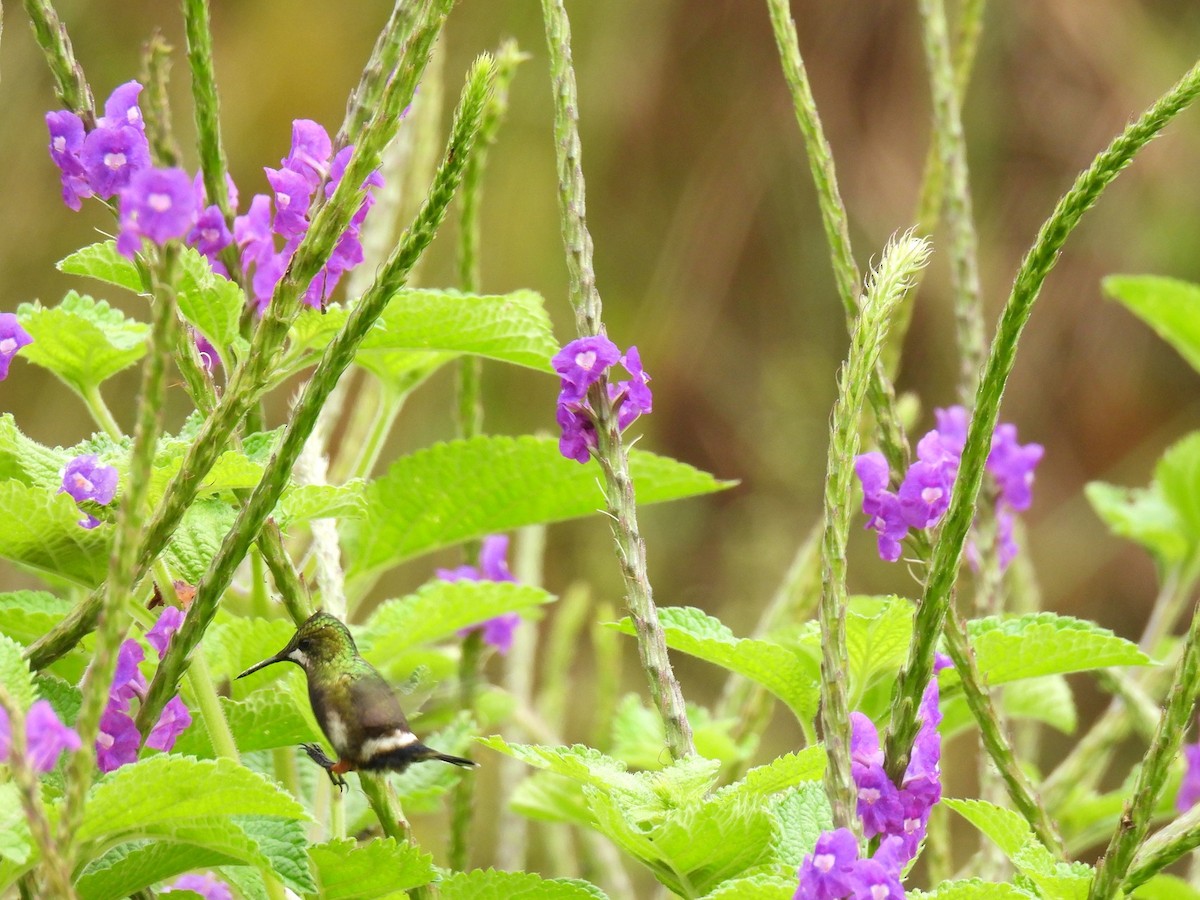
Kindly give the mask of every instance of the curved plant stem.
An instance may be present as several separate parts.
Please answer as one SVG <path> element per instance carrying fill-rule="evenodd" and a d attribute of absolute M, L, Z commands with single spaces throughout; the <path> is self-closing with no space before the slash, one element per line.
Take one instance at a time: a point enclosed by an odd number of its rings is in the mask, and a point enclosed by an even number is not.
<path fill-rule="evenodd" d="M 887 738 L 888 771 L 892 778 L 904 772 L 919 724 L 917 714 L 920 695 L 931 676 L 936 639 L 942 630 L 967 533 L 974 516 L 976 502 L 1005 384 L 1013 367 L 1018 339 L 1032 311 L 1032 307 L 1068 236 L 1105 188 L 1152 138 L 1200 92 L 1199 64 L 1128 128 L 1082 173 L 1042 227 L 1033 246 L 1021 265 L 999 323 L 979 388 L 955 486 L 934 552 L 929 577 L 914 621 L 914 638 L 893 698 L 891 723 Z"/>
<path fill-rule="evenodd" d="M 664 723 L 668 749 L 675 760 L 695 753 L 682 692 L 673 672 L 648 576 L 645 545 L 639 530 L 634 486 L 629 471 L 627 449 L 622 441 L 616 415 L 603 378 L 591 391 L 591 407 L 597 411 L 597 442 L 595 453 L 604 476 L 604 490 L 628 604 L 633 619 L 641 664 L 648 680 L 651 697 Z M 562 0 L 541 0 L 549 54 L 554 101 L 554 128 L 561 227 L 566 251 L 570 301 L 575 313 L 577 332 L 581 337 L 604 334 L 601 299 L 595 283 L 592 240 L 585 221 L 585 190 L 578 125 L 578 98 L 571 58 L 571 36 L 568 16 Z"/>
<path fill-rule="evenodd" d="M 42 49 L 55 80 L 56 94 L 66 107 L 80 116 L 89 128 L 95 125 L 94 100 L 81 66 L 75 58 L 71 42 L 66 30 L 49 0 L 25 0 L 24 5 L 37 41 Z"/>
<path fill-rule="evenodd" d="M 484 55 L 472 68 L 458 108 L 446 154 L 433 183 L 427 201 L 372 286 L 355 307 L 328 346 L 296 405 L 277 450 L 200 582 L 192 606 L 156 672 L 137 716 L 140 728 L 155 720 L 172 693 L 191 652 L 215 615 L 221 595 L 229 585 L 235 571 L 287 485 L 293 467 L 314 427 L 324 402 L 354 358 L 355 353 L 437 231 L 460 180 L 463 165 L 471 153 L 494 70 L 489 56 Z"/>
<path fill-rule="evenodd" d="M 187 45 L 187 56 L 191 72 L 192 90 L 201 170 L 208 202 L 218 206 L 228 226 L 232 228 L 234 211 L 231 206 L 227 182 L 228 165 L 221 138 L 219 114 L 219 96 L 217 91 L 208 0 L 184 0 L 183 8 Z"/>
<path fill-rule="evenodd" d="M 944 197 L 944 208 L 950 233 L 951 269 L 957 340 L 960 358 L 959 398 L 965 404 L 974 396 L 985 351 L 985 344 L 978 262 L 978 241 L 974 226 L 966 156 L 966 146 L 960 111 L 960 95 L 957 87 L 943 0 L 918 0 L 923 25 L 922 34 L 932 93 L 935 144 L 938 148 L 947 181 Z"/>

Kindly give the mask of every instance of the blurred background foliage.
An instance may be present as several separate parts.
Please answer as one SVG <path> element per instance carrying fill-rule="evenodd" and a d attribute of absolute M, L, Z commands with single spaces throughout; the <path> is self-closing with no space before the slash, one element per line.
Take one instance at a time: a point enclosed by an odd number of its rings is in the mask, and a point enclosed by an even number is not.
<path fill-rule="evenodd" d="M 655 412 L 638 422 L 642 446 L 742 483 L 724 494 L 644 511 L 651 576 L 660 605 L 697 605 L 747 635 L 820 511 L 828 417 L 846 337 L 802 146 L 762 3 L 745 0 L 595 0 L 571 3 L 590 223 L 609 333 L 621 347 L 636 343 L 654 380 Z M 1049 609 L 1090 618 L 1131 638 L 1139 633 L 1157 584 L 1143 553 L 1107 535 L 1080 493 L 1089 479 L 1144 485 L 1161 450 L 1200 421 L 1195 373 L 1131 315 L 1101 296 L 1099 280 L 1108 273 L 1159 273 L 1200 282 L 1200 110 L 1190 110 L 1144 153 L 1084 220 L 1047 283 L 1021 347 L 1001 418 L 1047 448 L 1028 522 L 1028 547 Z M 989 329 L 1036 229 L 1090 158 L 1192 63 L 1200 40 L 1200 6 L 1178 0 L 1061 0 L 990 3 L 965 115 Z M 792 7 L 817 101 L 833 148 L 861 267 L 877 255 L 890 234 L 911 224 L 929 133 L 929 102 L 915 4 L 881 0 L 794 0 Z M 244 207 L 287 150 L 292 118 L 314 118 L 334 130 L 390 4 L 381 0 L 337 4 L 312 0 L 214 0 L 212 10 L 225 142 Z M 533 0 L 461 0 L 440 48 L 446 92 L 418 94 L 417 102 L 451 102 L 470 58 L 511 35 L 530 56 L 513 85 L 510 113 L 489 159 L 483 210 L 483 287 L 494 293 L 528 286 L 543 293 L 562 341 L 573 338 L 556 204 L 549 87 L 539 5 Z M 51 304 L 76 283 L 52 264 L 112 224 L 96 204 L 74 214 L 62 206 L 41 116 L 56 105 L 48 73 L 17 5 L 9 2 L 0 52 L 0 310 L 37 298 Z M 186 148 L 192 135 L 190 95 L 177 5 L 145 0 L 63 0 L 58 6 L 99 101 L 138 71 L 140 46 L 157 22 L 177 49 L 172 90 L 176 130 Z M 954 403 L 955 356 L 943 234 L 937 233 L 933 265 L 920 291 L 897 385 L 922 403 L 916 437 L 932 426 L 932 407 Z M 28 435 L 50 444 L 72 445 L 93 430 L 77 400 L 42 372 L 19 362 L 0 389 L 0 410 L 13 412 Z M 546 563 L 546 586 L 558 593 L 585 579 L 599 598 L 620 605 L 620 582 L 603 519 L 551 528 Z M 552 429 L 556 383 L 543 376 L 491 366 L 485 371 L 488 430 L 516 434 Z M 385 459 L 453 435 L 452 379 L 446 369 L 406 409 Z M 870 535 L 854 532 L 851 589 L 914 595 L 916 584 L 904 567 L 879 563 Z M 452 221 L 419 272 L 425 286 L 455 284 Z M 710 702 L 722 684 L 718 670 L 681 658 L 679 670 L 687 697 Z M 108 400 L 128 428 L 137 376 L 131 370 L 108 388 Z M 421 559 L 387 584 L 388 597 L 426 580 L 435 562 Z M 799 738 L 785 714 L 764 749 L 781 750 Z M 146 318 L 134 298 L 106 295 L 130 313 Z M 5 589 L 29 583 L 9 568 L 1 578 Z M 645 689 L 635 668 L 626 668 L 629 689 Z M 1101 698 L 1084 692 L 1084 721 Z"/>

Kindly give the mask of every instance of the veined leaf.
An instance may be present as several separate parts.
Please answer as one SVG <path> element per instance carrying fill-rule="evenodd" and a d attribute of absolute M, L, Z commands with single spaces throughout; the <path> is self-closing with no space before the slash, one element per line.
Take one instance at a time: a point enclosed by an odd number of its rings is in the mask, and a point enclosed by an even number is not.
<path fill-rule="evenodd" d="M 0 632 L 24 644 L 28 644 L 41 637 L 62 619 L 71 608 L 70 602 L 45 591 L 22 590 L 13 592 L 0 593 Z"/>
<path fill-rule="evenodd" d="M 454 635 L 458 630 L 510 612 L 524 612 L 556 599 L 542 588 L 510 582 L 476 581 L 461 580 L 454 582 L 436 580 L 423 585 L 415 594 L 387 601 L 379 606 L 371 616 L 362 634 L 364 656 L 383 662 L 412 647 Z"/>
<path fill-rule="evenodd" d="M 176 286 L 179 312 L 220 351 L 227 366 L 232 362 L 226 351 L 240 338 L 239 321 L 246 304 L 245 295 L 237 284 L 214 272 L 208 260 L 192 247 L 184 247 L 179 257 L 179 269 Z"/>
<path fill-rule="evenodd" d="M 466 872 L 458 872 L 438 883 L 438 891 L 442 900 L 607 900 L 607 895 L 598 888 L 584 881 L 575 879 L 544 879 L 534 873 L 497 871 L 492 869 L 477 869 Z"/>
<path fill-rule="evenodd" d="M 28 485 L 58 483 L 61 478 L 61 473 L 70 456 L 66 452 L 48 448 L 20 433 L 12 413 L 0 414 L 0 481 L 16 480 Z"/>
<path fill-rule="evenodd" d="M 484 436 L 439 444 L 398 460 L 386 474 L 367 485 L 367 514 L 362 520 L 347 522 L 344 528 L 352 576 L 362 577 L 439 548 L 528 525 L 561 521 L 593 514 L 604 506 L 599 467 L 594 461 L 584 465 L 562 457 L 554 438 Z M 713 492 L 731 486 L 683 463 L 634 450 L 630 455 L 630 469 L 642 505 Z"/>
<path fill-rule="evenodd" d="M 1148 488 L 1126 488 L 1101 482 L 1090 482 L 1085 487 L 1085 495 L 1096 513 L 1114 534 L 1136 542 L 1167 564 L 1182 561 L 1194 550 L 1195 542 L 1189 539 L 1179 514 L 1167 501 L 1158 485 L 1153 484 Z"/>
<path fill-rule="evenodd" d="M 69 495 L 44 488 L 28 486 L 18 481 L 0 482 L 0 557 L 50 576 L 65 579 L 89 588 L 96 586 L 106 577 L 111 526 L 103 525 L 93 529 L 82 528 L 79 523 L 83 515 Z"/>
<path fill-rule="evenodd" d="M 170 568 L 189 584 L 197 584 L 207 569 L 237 517 L 237 512 L 225 502 L 212 499 L 201 499 L 193 503 L 188 509 L 164 551 L 165 560 Z"/>
<path fill-rule="evenodd" d="M 317 874 L 322 900 L 371 900 L 395 896 L 397 892 L 429 883 L 436 877 L 432 856 L 411 843 L 397 843 L 392 837 L 361 844 L 352 839 L 335 840 L 311 846 L 308 852 Z"/>
<path fill-rule="evenodd" d="M 782 875 L 757 874 L 741 878 L 737 878 L 724 882 L 711 892 L 703 896 L 700 900 L 791 900 L 797 888 L 796 876 L 789 877 Z"/>
<path fill-rule="evenodd" d="M 815 663 L 784 646 L 767 640 L 737 638 L 719 620 L 691 607 L 659 609 L 659 616 L 663 626 L 668 647 L 710 662 L 742 675 L 760 684 L 788 705 L 799 719 L 809 722 L 815 715 L 819 696 L 818 671 Z M 615 625 L 617 629 L 630 636 L 634 633 L 632 622 L 628 617 Z"/>
<path fill-rule="evenodd" d="M 5 689 L 23 712 L 27 712 L 30 706 L 36 698 L 32 675 L 27 662 L 24 658 L 22 645 L 5 635 L 0 634 L 0 683 Z"/>
<path fill-rule="evenodd" d="M 145 352 L 148 325 L 128 318 L 105 302 L 70 291 L 57 307 L 44 307 L 39 303 L 25 303 L 18 307 L 17 314 L 21 324 L 33 339 L 33 343 L 23 348 L 19 353 L 32 363 L 47 369 L 79 393 L 88 393 L 113 375 L 138 361 Z"/>
<path fill-rule="evenodd" d="M 775 832 L 772 840 L 773 855 L 793 874 L 803 862 L 803 857 L 812 852 L 821 833 L 833 827 L 832 811 L 822 783 L 809 781 L 774 799 L 770 806 L 776 820 Z"/>
<path fill-rule="evenodd" d="M 220 703 L 239 751 L 246 752 L 296 746 L 303 743 L 324 740 L 307 704 L 300 704 L 289 692 L 268 689 L 255 691 L 241 701 L 220 697 Z M 205 729 L 192 727 L 186 730 L 178 739 L 173 750 L 178 754 L 208 758 L 213 756 L 212 745 Z"/>
<path fill-rule="evenodd" d="M 1104 293 L 1118 301 L 1147 324 L 1162 338 L 1179 352 L 1189 364 L 1200 372 L 1200 286 L 1171 278 L 1155 276 L 1127 276 L 1115 275 L 1102 279 Z"/>
<path fill-rule="evenodd" d="M 906 897 L 910 900 L 1026 900 L 1036 900 L 1036 896 L 1011 884 L 986 882 L 979 879 L 961 880 L 943 882 L 930 892 L 911 890 L 906 892 Z"/>
<path fill-rule="evenodd" d="M 785 790 L 822 779 L 824 774 L 826 759 L 824 748 L 818 745 L 778 757 L 770 763 L 750 769 L 739 781 L 721 788 L 721 792 L 735 792 L 749 796 L 766 797 Z"/>
<path fill-rule="evenodd" d="M 1020 813 L 979 800 L 945 798 L 943 802 L 977 828 L 1011 860 L 1034 835 L 1028 823 Z"/>
<path fill-rule="evenodd" d="M 156 883 L 195 869 L 245 864 L 242 858 L 202 846 L 161 841 L 149 841 L 124 844 L 114 848 L 89 865 L 77 881 L 75 886 L 81 900 L 107 900 L 129 896 Z"/>
<path fill-rule="evenodd" d="M 32 849 L 32 840 L 18 789 L 10 780 L 0 784 L 0 862 L 5 860 L 21 867 L 29 860 Z"/>
<path fill-rule="evenodd" d="M 97 243 L 81 249 L 69 255 L 57 263 L 57 268 L 64 273 L 94 278 L 103 282 L 125 288 L 137 294 L 143 293 L 145 289 L 136 262 L 117 253 L 115 241 L 110 240 Z"/>

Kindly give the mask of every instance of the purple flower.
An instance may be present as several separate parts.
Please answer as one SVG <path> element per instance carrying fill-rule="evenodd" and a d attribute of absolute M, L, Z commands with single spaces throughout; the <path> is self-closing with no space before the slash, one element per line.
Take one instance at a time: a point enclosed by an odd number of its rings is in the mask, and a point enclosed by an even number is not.
<path fill-rule="evenodd" d="M 158 721 L 152 729 L 146 740 L 146 746 L 163 751 L 169 751 L 173 746 L 178 736 L 191 725 L 192 720 L 189 711 L 179 695 L 175 695 L 166 705 Z"/>
<path fill-rule="evenodd" d="M 631 346 L 620 361 L 633 378 L 608 386 L 610 399 L 618 409 L 618 427 L 623 431 L 640 415 L 644 413 L 649 414 L 652 410 L 652 395 L 648 386 L 649 376 L 644 372 L 636 346 Z"/>
<path fill-rule="evenodd" d="M 561 430 L 559 443 L 560 453 L 565 457 L 585 464 L 590 458 L 590 448 L 597 446 L 598 439 L 595 424 L 587 413 L 577 404 L 566 404 L 561 402 L 556 410 L 556 418 Z"/>
<path fill-rule="evenodd" d="M 180 168 L 152 169 L 136 172 L 120 196 L 120 232 L 117 242 L 118 251 L 131 259 L 141 247 L 142 239 L 147 238 L 160 246 L 168 240 L 187 236 L 197 220 L 197 201 L 190 177 Z"/>
<path fill-rule="evenodd" d="M 99 730 L 95 743 L 97 764 L 102 772 L 110 772 L 126 764 L 137 761 L 140 740 L 140 736 L 133 718 L 117 703 L 110 699 L 100 719 Z"/>
<path fill-rule="evenodd" d="M 194 336 L 195 343 L 202 367 L 210 376 L 216 367 L 222 364 L 219 354 L 210 341 L 201 334 L 197 332 Z"/>
<path fill-rule="evenodd" d="M 45 119 L 50 135 L 49 149 L 52 160 L 60 170 L 60 176 L 63 202 L 70 208 L 77 211 L 81 208 L 81 200 L 93 195 L 81 157 L 85 135 L 85 129 L 81 118 L 73 112 L 62 110 L 47 113 Z"/>
<path fill-rule="evenodd" d="M 293 127 L 291 149 L 288 156 L 280 162 L 282 166 L 303 176 L 314 190 L 326 175 L 332 144 L 326 130 L 316 121 L 305 119 L 293 120 Z"/>
<path fill-rule="evenodd" d="M 186 614 L 181 609 L 171 606 L 167 606 L 160 615 L 155 624 L 146 635 L 147 640 L 155 649 L 161 661 L 164 655 L 172 635 L 180 628 Z"/>
<path fill-rule="evenodd" d="M 584 401 L 589 387 L 600 379 L 606 369 L 617 362 L 622 355 L 614 343 L 603 335 L 581 338 L 570 342 L 552 358 L 552 365 L 563 381 L 559 404 Z"/>
<path fill-rule="evenodd" d="M 144 650 L 136 640 L 129 639 L 122 642 L 118 652 L 117 661 L 109 694 L 109 702 L 122 710 L 127 710 L 130 701 L 134 698 L 144 696 L 147 685 L 146 681 L 139 667 L 144 660 Z"/>
<path fill-rule="evenodd" d="M 902 512 L 898 496 L 887 489 L 889 476 L 888 467 L 884 456 L 878 452 L 871 452 L 857 456 L 855 462 L 855 471 L 863 487 L 864 496 L 862 510 L 868 517 L 866 528 L 877 532 L 878 551 L 881 557 L 888 561 L 895 561 L 901 556 L 901 541 L 908 535 L 909 525 Z"/>
<path fill-rule="evenodd" d="M 1038 444 L 1019 445 L 1016 439 L 1017 433 L 1016 426 L 1009 424 L 1000 424 L 995 431 L 986 467 L 995 479 L 999 487 L 1002 501 L 1014 510 L 1019 512 L 1028 509 L 1032 501 L 1032 488 L 1034 470 L 1044 454 L 1044 448 Z"/>
<path fill-rule="evenodd" d="M 0 381 L 6 380 L 12 359 L 16 356 L 21 347 L 31 344 L 33 340 L 20 324 L 17 316 L 12 313 L 0 313 Z"/>
<path fill-rule="evenodd" d="M 818 837 L 812 853 L 805 856 L 799 871 L 799 884 L 792 900 L 842 900 L 853 888 L 852 878 L 859 853 L 858 843 L 849 829 L 840 828 L 832 831 L 824 832 Z"/>
<path fill-rule="evenodd" d="M 102 198 L 112 197 L 132 182 L 134 175 L 149 168 L 150 164 L 149 147 L 144 133 L 128 125 L 99 126 L 85 136 L 80 156 L 91 190 Z"/>
<path fill-rule="evenodd" d="M 897 873 L 874 857 L 857 861 L 851 875 L 851 887 L 852 893 L 847 895 L 855 900 L 904 900 L 905 894 Z"/>
<path fill-rule="evenodd" d="M 506 560 L 509 538 L 504 535 L 490 535 L 484 539 L 480 553 L 480 568 L 465 565 L 450 569 L 436 569 L 436 575 L 443 580 L 452 582 L 462 580 L 507 582 L 516 583 L 517 579 L 509 570 Z M 476 630 L 482 630 L 484 641 L 503 655 L 511 649 L 515 629 L 520 623 L 520 616 L 516 613 L 506 613 L 457 631 L 460 638 Z"/>
<path fill-rule="evenodd" d="M 219 207 L 210 204 L 199 214 L 193 227 L 186 237 L 186 242 L 197 249 L 210 263 L 215 271 L 223 275 L 227 274 L 225 268 L 218 258 L 219 253 L 233 242 L 233 235 L 228 228 Z"/>
<path fill-rule="evenodd" d="M 1187 744 L 1182 747 L 1185 763 L 1185 769 L 1176 800 L 1176 810 L 1182 814 L 1192 808 L 1200 799 L 1200 741 L 1194 744 Z"/>
<path fill-rule="evenodd" d="M 174 891 L 191 891 L 203 897 L 207 900 L 232 900 L 232 892 L 226 883 L 217 879 L 210 874 L 185 874 L 174 881 L 163 893 L 170 893 Z"/>
<path fill-rule="evenodd" d="M 69 461 L 63 472 L 61 486 L 58 493 L 67 493 L 78 503 L 90 501 L 103 505 L 110 503 L 115 497 L 118 479 L 117 469 L 100 462 L 97 456 L 89 454 L 76 457 Z M 94 528 L 100 524 L 100 520 L 91 514 L 85 514 L 85 518 L 78 523 L 85 528 Z"/>
<path fill-rule="evenodd" d="M 104 127 L 130 126 L 141 133 L 145 130 L 144 122 L 140 109 L 137 104 L 139 96 L 143 88 L 135 79 L 116 87 L 105 103 L 105 115 L 99 120 L 98 125 Z"/>
<path fill-rule="evenodd" d="M 276 211 L 272 225 L 275 232 L 287 239 L 304 235 L 309 225 L 307 214 L 314 187 L 301 173 L 287 168 L 277 170 L 266 168 L 265 172 L 268 180 L 275 193 L 275 203 Z"/>
<path fill-rule="evenodd" d="M 73 729 L 63 724 L 48 701 L 38 699 L 31 706 L 25 718 L 26 756 L 28 764 L 33 771 L 43 773 L 49 772 L 54 769 L 62 752 L 66 750 L 77 750 L 82 745 L 79 736 Z M 0 762 L 7 762 L 11 749 L 11 724 L 6 711 L 0 706 Z"/>

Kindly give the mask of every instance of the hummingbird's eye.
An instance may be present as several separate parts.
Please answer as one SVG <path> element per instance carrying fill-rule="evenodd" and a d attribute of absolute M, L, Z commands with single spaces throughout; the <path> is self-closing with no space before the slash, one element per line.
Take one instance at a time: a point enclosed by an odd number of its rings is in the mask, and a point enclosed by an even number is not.
<path fill-rule="evenodd" d="M 297 647 L 301 652 L 307 653 L 311 648 L 311 640 L 307 639 L 302 639 L 298 642 Z"/>

